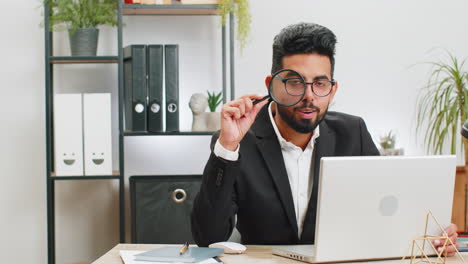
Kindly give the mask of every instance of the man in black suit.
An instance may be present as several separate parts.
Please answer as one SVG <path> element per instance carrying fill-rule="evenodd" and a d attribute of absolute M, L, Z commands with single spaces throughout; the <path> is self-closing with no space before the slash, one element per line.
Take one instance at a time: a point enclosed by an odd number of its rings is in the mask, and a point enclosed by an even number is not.
<path fill-rule="evenodd" d="M 303 76 L 307 86 L 304 97 L 295 105 L 286 107 L 264 101 L 254 105 L 251 101 L 262 99 L 260 95 L 246 95 L 224 105 L 221 114 L 221 130 L 212 137 L 212 152 L 205 167 L 201 189 L 194 202 L 192 214 L 192 235 L 199 246 L 206 246 L 212 242 L 226 241 L 231 235 L 237 214 L 237 226 L 244 244 L 314 244 L 320 158 L 328 156 L 363 156 L 379 154 L 363 120 L 359 117 L 336 112 L 328 112 L 328 107 L 338 89 L 338 83 L 333 78 L 336 36 L 328 29 L 317 24 L 301 23 L 286 27 L 274 38 L 272 74 L 283 69 L 291 69 Z M 268 88 L 272 75 L 268 75 L 265 82 Z M 455 229 L 449 233 L 456 237 Z"/>

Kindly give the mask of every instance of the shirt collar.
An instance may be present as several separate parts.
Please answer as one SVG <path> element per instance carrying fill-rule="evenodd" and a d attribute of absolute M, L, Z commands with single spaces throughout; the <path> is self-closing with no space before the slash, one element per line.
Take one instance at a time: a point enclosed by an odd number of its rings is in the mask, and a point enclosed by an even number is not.
<path fill-rule="evenodd" d="M 270 103 L 268 107 L 268 113 L 274 130 L 279 142 L 282 149 L 294 147 L 298 147 L 292 143 L 285 140 L 282 136 L 274 120 L 274 118 L 272 114 L 272 103 Z M 316 139 L 319 137 L 320 133 L 319 125 L 313 130 L 313 135 L 310 140 L 306 148 L 308 149 L 310 148 L 312 149 Z"/>

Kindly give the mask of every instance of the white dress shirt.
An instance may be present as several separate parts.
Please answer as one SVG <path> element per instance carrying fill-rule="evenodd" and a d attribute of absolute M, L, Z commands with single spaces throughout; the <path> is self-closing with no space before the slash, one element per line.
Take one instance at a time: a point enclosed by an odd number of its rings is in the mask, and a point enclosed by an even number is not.
<path fill-rule="evenodd" d="M 271 122 L 280 144 L 281 149 L 289 181 L 295 209 L 295 212 L 298 229 L 298 235 L 300 238 L 303 228 L 303 224 L 307 210 L 310 197 L 313 185 L 313 174 L 311 174 L 311 164 L 315 142 L 315 141 L 319 136 L 319 125 L 314 131 L 312 138 L 304 150 L 290 142 L 286 141 L 281 135 L 274 120 L 271 109 L 272 105 L 270 103 L 268 110 Z M 226 149 L 220 144 L 218 139 L 213 150 L 215 155 L 224 159 L 232 161 L 236 161 L 238 159 L 239 145 L 235 151 L 230 151 Z"/>

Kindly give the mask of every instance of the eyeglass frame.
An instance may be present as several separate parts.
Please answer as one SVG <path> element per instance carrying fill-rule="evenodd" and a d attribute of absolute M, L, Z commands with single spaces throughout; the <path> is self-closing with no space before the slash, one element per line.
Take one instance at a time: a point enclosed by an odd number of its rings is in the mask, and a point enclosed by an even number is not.
<path fill-rule="evenodd" d="M 307 85 L 311 84 L 311 89 L 313 94 L 319 97 L 325 97 L 330 95 L 334 85 L 336 84 L 336 80 L 332 79 L 333 80 L 324 79 L 320 79 L 320 81 L 324 81 L 328 82 L 332 85 L 331 86 L 327 94 L 325 95 L 318 95 L 314 90 L 314 83 L 318 81 L 319 80 L 316 80 L 312 82 L 306 82 L 304 77 L 301 74 L 294 70 L 290 69 L 283 69 L 274 73 L 273 76 L 274 76 L 280 80 L 285 85 L 285 89 L 288 94 L 292 96 L 304 96 L 306 92 L 307 86 Z M 300 95 L 289 94 L 287 87 L 286 89 L 286 81 L 293 78 L 283 78 L 278 74 L 284 71 L 290 71 L 298 75 L 302 81 L 304 85 L 304 92 Z M 301 97 L 301 99 L 299 101 L 303 99 Z"/>

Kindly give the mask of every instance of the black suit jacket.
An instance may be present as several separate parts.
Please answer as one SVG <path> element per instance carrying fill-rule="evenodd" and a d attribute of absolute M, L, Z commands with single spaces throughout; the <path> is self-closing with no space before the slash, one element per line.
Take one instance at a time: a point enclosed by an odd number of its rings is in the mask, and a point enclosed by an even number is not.
<path fill-rule="evenodd" d="M 194 202 L 191 218 L 192 226 L 192 232 L 194 239 L 199 246 L 205 246 L 215 242 L 226 241 L 230 236 L 234 227 L 235 216 L 237 213 L 237 228 L 240 233 L 243 244 L 314 244 L 317 200 L 319 181 L 319 170 L 320 158 L 328 156 L 354 156 L 379 155 L 363 120 L 359 117 L 336 112 L 328 112 L 325 118 L 320 124 L 320 135 L 317 139 L 315 147 L 314 173 L 313 188 L 305 218 L 301 237 L 298 237 L 298 230 L 291 190 L 280 146 L 269 117 L 267 105 L 260 112 L 251 128 L 240 143 L 239 157 L 238 161 L 227 161 L 217 157 L 212 152 L 204 170 L 201 188 Z M 212 150 L 220 133 L 216 133 L 212 139 Z"/>

